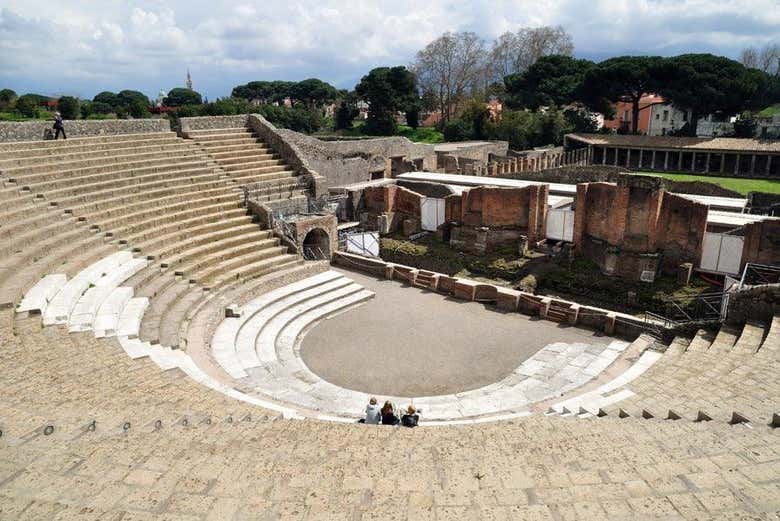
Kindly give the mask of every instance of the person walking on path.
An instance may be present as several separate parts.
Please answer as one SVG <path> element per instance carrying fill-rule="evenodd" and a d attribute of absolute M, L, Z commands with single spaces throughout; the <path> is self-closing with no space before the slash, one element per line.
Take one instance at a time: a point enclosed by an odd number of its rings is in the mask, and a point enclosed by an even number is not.
<path fill-rule="evenodd" d="M 62 132 L 63 139 L 67 139 L 64 127 L 64 123 L 60 112 L 56 112 L 54 122 L 53 129 L 55 129 L 55 141 L 59 136 Z"/>

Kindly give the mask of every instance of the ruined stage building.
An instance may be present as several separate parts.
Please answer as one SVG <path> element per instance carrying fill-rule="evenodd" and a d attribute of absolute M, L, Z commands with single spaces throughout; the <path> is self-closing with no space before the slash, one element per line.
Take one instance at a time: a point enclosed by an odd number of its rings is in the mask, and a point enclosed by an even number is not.
<path fill-rule="evenodd" d="M 583 134 L 567 134 L 563 140 L 566 151 L 587 148 L 588 163 L 595 165 L 610 165 L 639 170 L 685 172 L 747 177 L 780 178 L 780 141 L 772 140 L 729 138 L 723 137 L 701 138 L 658 136 Z"/>

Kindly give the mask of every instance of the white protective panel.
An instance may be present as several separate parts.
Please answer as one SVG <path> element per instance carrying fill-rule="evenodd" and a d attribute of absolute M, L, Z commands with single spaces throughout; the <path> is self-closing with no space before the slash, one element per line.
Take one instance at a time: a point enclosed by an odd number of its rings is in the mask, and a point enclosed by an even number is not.
<path fill-rule="evenodd" d="M 548 211 L 546 235 L 548 239 L 565 241 L 569 242 L 573 242 L 574 222 L 574 211 L 566 209 L 552 209 Z"/>
<path fill-rule="evenodd" d="M 744 236 L 724 235 L 721 246 L 718 267 L 718 272 L 735 275 L 739 273 L 744 244 Z"/>
<path fill-rule="evenodd" d="M 377 232 L 366 232 L 362 233 L 350 234 L 346 236 L 346 246 L 347 252 L 364 256 L 379 257 L 380 252 L 379 233 Z"/>
<path fill-rule="evenodd" d="M 701 270 L 734 275 L 738 275 L 741 261 L 744 244 L 744 237 L 732 235 L 706 232 L 704 237 L 702 249 L 702 259 L 700 265 Z"/>
<path fill-rule="evenodd" d="M 428 231 L 436 231 L 439 225 L 443 223 L 445 219 L 445 203 L 444 199 L 427 197 L 421 200 L 421 229 Z"/>

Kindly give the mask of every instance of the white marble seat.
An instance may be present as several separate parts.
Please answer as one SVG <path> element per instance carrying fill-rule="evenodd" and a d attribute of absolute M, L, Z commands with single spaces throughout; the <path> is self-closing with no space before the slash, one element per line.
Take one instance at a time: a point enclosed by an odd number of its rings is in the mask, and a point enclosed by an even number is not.
<path fill-rule="evenodd" d="M 144 296 L 139 298 L 131 298 L 126 304 L 120 313 L 116 332 L 117 336 L 123 336 L 133 338 L 138 336 L 142 319 L 145 311 L 149 304 L 149 299 Z"/>
<path fill-rule="evenodd" d="M 246 377 L 247 375 L 237 353 L 238 337 L 241 331 L 250 331 L 244 327 L 249 321 L 255 321 L 256 314 L 280 301 L 291 298 L 300 293 L 338 279 L 343 279 L 342 275 L 333 271 L 327 271 L 269 292 L 251 301 L 242 307 L 240 317 L 232 317 L 224 319 L 217 328 L 212 338 L 212 353 L 219 364 L 231 377 L 236 378 Z M 254 336 L 251 336 L 251 342 L 249 346 L 250 354 L 254 354 Z M 245 353 L 244 358 L 248 357 Z"/>
<path fill-rule="evenodd" d="M 34 311 L 39 311 L 43 313 L 51 300 L 67 282 L 67 278 L 65 274 L 49 274 L 44 277 L 29 290 L 24 296 L 20 304 L 17 308 L 17 312 Z"/>
<path fill-rule="evenodd" d="M 97 314 L 93 323 L 93 327 L 96 337 L 111 336 L 116 334 L 118 327 L 121 313 L 133 296 L 134 292 L 133 287 L 122 287 L 114 288 L 98 309 Z"/>
<path fill-rule="evenodd" d="M 70 280 L 66 282 L 52 298 L 44 313 L 43 319 L 44 325 L 61 324 L 67 323 L 72 312 L 78 301 L 89 288 L 96 285 L 99 280 L 109 272 L 132 260 L 132 253 L 128 251 L 121 251 L 108 256 L 85 268 Z"/>

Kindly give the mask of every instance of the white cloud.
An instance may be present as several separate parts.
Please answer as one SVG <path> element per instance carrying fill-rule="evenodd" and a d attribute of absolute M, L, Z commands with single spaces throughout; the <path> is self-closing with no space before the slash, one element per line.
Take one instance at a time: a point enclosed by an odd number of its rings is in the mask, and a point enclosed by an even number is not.
<path fill-rule="evenodd" d="M 233 85 L 256 79 L 297 79 L 316 76 L 348 88 L 373 66 L 410 63 L 418 49 L 446 30 L 472 30 L 489 39 L 519 27 L 545 24 L 562 25 L 574 36 L 575 52 L 586 57 L 603 57 L 626 53 L 666 54 L 702 50 L 733 56 L 744 46 L 780 40 L 780 10 L 775 0 L 595 0 L 588 2 L 580 0 L 474 0 L 467 3 L 453 0 L 429 0 L 423 4 L 414 0 L 366 0 L 355 2 L 328 0 L 214 0 L 207 3 L 178 0 L 104 0 L 98 4 L 89 0 L 4 0 L 0 15 L 0 86 L 29 91 L 90 95 L 105 89 L 137 88 L 151 94 L 183 83 L 185 70 L 190 67 L 197 87 L 212 98 L 228 94 Z"/>

